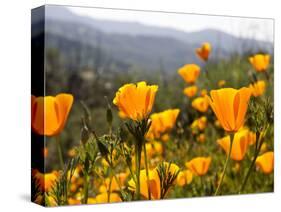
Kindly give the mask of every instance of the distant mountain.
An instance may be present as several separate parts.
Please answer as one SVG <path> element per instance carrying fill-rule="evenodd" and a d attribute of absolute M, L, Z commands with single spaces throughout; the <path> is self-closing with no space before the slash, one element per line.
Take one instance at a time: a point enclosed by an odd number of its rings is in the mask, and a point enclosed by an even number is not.
<path fill-rule="evenodd" d="M 73 54 L 83 55 L 81 63 L 86 64 L 96 63 L 93 57 L 98 55 L 103 61 L 99 61 L 100 65 L 114 65 L 121 69 L 136 65 L 148 70 L 153 69 L 159 69 L 160 64 L 167 70 L 174 70 L 185 63 L 198 62 L 198 60 L 194 54 L 194 49 L 199 46 L 202 42 L 209 41 L 214 47 L 213 54 L 214 58 L 224 57 L 225 58 L 234 53 L 244 53 L 248 51 L 257 51 L 261 49 L 269 52 L 273 52 L 273 45 L 268 42 L 254 40 L 236 37 L 232 35 L 218 30 L 210 29 L 189 33 L 170 28 L 165 28 L 145 25 L 140 23 L 132 22 L 125 22 L 94 19 L 89 17 L 76 15 L 66 8 L 61 6 L 46 6 L 46 23 L 45 27 L 47 35 L 46 40 L 47 47 L 56 47 L 62 52 L 66 58 L 74 58 Z M 72 41 L 75 45 L 71 52 L 66 45 L 71 45 Z"/>

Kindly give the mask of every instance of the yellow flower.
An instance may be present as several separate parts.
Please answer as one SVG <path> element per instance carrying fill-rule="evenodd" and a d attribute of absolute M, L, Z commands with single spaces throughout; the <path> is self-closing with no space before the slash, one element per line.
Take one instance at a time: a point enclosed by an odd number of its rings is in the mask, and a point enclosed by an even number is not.
<path fill-rule="evenodd" d="M 263 95 L 265 91 L 266 87 L 266 85 L 265 81 L 261 80 L 258 81 L 254 83 L 249 85 L 250 90 L 251 88 L 252 94 L 253 96 L 257 97 Z"/>
<path fill-rule="evenodd" d="M 150 116 L 152 122 L 148 133 L 148 137 L 151 138 L 160 138 L 162 134 L 163 134 L 171 130 L 174 126 L 177 118 L 180 111 L 179 109 L 169 109 L 159 113 L 155 113 Z"/>
<path fill-rule="evenodd" d="M 193 129 L 200 129 L 198 130 L 203 131 L 206 127 L 207 123 L 207 119 L 206 116 L 203 116 L 197 119 L 192 122 L 191 127 Z"/>
<path fill-rule="evenodd" d="M 244 157 L 247 151 L 249 143 L 248 138 L 248 131 L 246 130 L 241 130 L 243 131 L 238 131 L 236 134 L 235 132 L 234 139 L 231 153 L 230 158 L 236 161 L 241 161 Z M 217 142 L 223 149 L 227 155 L 229 154 L 230 144 L 230 136 L 227 136 L 223 138 L 217 140 Z"/>
<path fill-rule="evenodd" d="M 228 132 L 236 132 L 242 127 L 244 123 L 244 119 L 247 111 L 248 105 L 249 100 L 251 96 L 251 89 L 244 87 L 238 90 L 231 88 L 225 88 L 217 90 L 211 90 L 211 99 L 208 95 L 206 97 L 211 107 L 224 130 Z"/>
<path fill-rule="evenodd" d="M 59 177 L 59 172 L 57 171 L 53 171 L 50 173 L 42 173 L 38 170 L 37 169 L 33 169 L 32 172 L 32 176 L 35 181 L 35 184 L 40 187 L 38 188 L 43 192 L 48 192 L 52 190 L 52 189 Z"/>
<path fill-rule="evenodd" d="M 218 86 L 221 88 L 222 87 L 226 84 L 226 81 L 224 80 L 219 80 L 218 82 Z"/>
<path fill-rule="evenodd" d="M 113 103 L 114 104 L 118 107 L 119 111 L 121 111 L 122 115 L 123 116 L 131 119 L 136 121 L 140 121 L 148 117 L 148 116 L 152 109 L 154 102 L 156 93 L 158 89 L 158 86 L 154 85 L 149 86 L 145 83 L 147 82 L 141 81 L 143 82 L 138 82 L 137 85 L 133 84 L 126 84 L 121 87 L 116 93 Z"/>
<path fill-rule="evenodd" d="M 195 96 L 197 92 L 198 89 L 197 86 L 193 85 L 194 86 L 190 86 L 184 89 L 184 91 L 183 91 L 186 96 L 191 97 Z"/>
<path fill-rule="evenodd" d="M 192 172 L 189 170 L 183 170 L 185 171 L 180 171 L 177 177 L 177 185 L 182 186 L 190 184 L 192 182 L 193 176 Z"/>
<path fill-rule="evenodd" d="M 274 154 L 271 150 L 270 152 L 267 152 L 257 157 L 256 162 L 256 166 L 265 174 L 269 174 L 273 171 L 274 165 Z"/>
<path fill-rule="evenodd" d="M 194 174 L 198 176 L 202 176 L 206 174 L 209 168 L 211 161 L 211 157 L 197 157 L 193 159 L 185 164 L 187 168 L 191 170 Z"/>
<path fill-rule="evenodd" d="M 270 55 L 266 54 L 257 54 L 251 57 L 249 57 L 249 60 L 252 65 L 257 72 L 262 72 L 266 71 L 269 65 L 270 61 Z"/>
<path fill-rule="evenodd" d="M 36 97 L 32 95 L 31 100 L 31 123 L 33 131 L 40 135 L 53 136 L 59 134 L 63 129 L 65 124 L 73 102 L 73 96 L 69 94 L 61 94 L 54 96 Z"/>
<path fill-rule="evenodd" d="M 96 201 L 96 203 L 107 203 L 108 201 L 108 194 L 107 192 L 103 192 L 105 193 L 98 194 L 95 199 Z M 122 202 L 122 201 L 120 197 L 117 193 L 110 193 L 110 198 L 109 202 L 111 203 L 116 202 Z"/>
<path fill-rule="evenodd" d="M 200 73 L 200 67 L 198 65 L 194 64 L 187 64 L 182 67 L 178 69 L 178 74 L 188 83 L 189 83 L 193 84 L 197 79 Z"/>
<path fill-rule="evenodd" d="M 209 57 L 209 55 L 211 51 L 211 44 L 207 42 L 206 42 L 204 43 L 203 43 L 201 47 L 196 49 L 196 53 L 198 57 L 204 61 L 207 61 Z"/>
<path fill-rule="evenodd" d="M 151 198 L 154 200 L 156 199 L 160 199 L 161 192 L 160 181 L 157 170 L 155 169 L 151 170 L 148 170 L 149 181 L 149 185 L 151 194 Z M 143 197 L 147 199 L 149 198 L 148 191 L 147 183 L 146 170 L 144 169 L 140 171 L 140 192 Z M 134 191 L 136 190 L 136 186 L 134 180 L 132 179 L 128 182 L 129 188 L 130 190 Z"/>
<path fill-rule="evenodd" d="M 206 112 L 208 110 L 209 104 L 207 99 L 203 97 L 198 97 L 192 101 L 192 107 L 197 110 L 201 112 Z"/>

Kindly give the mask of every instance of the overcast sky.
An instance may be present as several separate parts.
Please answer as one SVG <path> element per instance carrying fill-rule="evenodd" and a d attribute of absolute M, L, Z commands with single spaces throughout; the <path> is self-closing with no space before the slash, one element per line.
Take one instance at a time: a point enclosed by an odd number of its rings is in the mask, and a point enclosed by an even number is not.
<path fill-rule="evenodd" d="M 133 11 L 127 10 L 97 9 L 99 8 L 73 7 L 68 8 L 79 15 L 89 16 L 94 18 L 110 20 L 114 20 L 130 22 L 137 22 L 148 25 L 173 28 L 187 32 L 196 31 L 208 28 L 218 29 L 232 34 L 238 36 L 273 42 L 274 23 L 272 19 L 250 18 L 233 17 L 217 16 L 199 15 L 191 14 L 183 14 L 152 12 Z"/>

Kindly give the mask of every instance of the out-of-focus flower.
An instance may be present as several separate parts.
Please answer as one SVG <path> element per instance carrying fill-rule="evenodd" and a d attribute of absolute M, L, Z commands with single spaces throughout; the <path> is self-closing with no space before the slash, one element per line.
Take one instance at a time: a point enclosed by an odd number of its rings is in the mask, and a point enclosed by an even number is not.
<path fill-rule="evenodd" d="M 203 98 L 206 94 L 207 96 L 208 91 L 206 89 L 202 89 L 200 93 L 200 94 Z"/>
<path fill-rule="evenodd" d="M 198 97 L 192 101 L 192 107 L 197 110 L 204 113 L 205 112 L 208 110 L 209 104 L 207 99 L 203 97 Z"/>
<path fill-rule="evenodd" d="M 211 44 L 207 42 L 206 42 L 204 43 L 203 43 L 201 47 L 196 49 L 196 53 L 198 57 L 204 61 L 207 61 L 209 57 L 209 55 L 211 51 Z"/>
<path fill-rule="evenodd" d="M 150 116 L 152 122 L 148 134 L 147 132 L 147 137 L 150 138 L 160 138 L 162 134 L 166 133 L 171 130 L 174 126 L 177 118 L 180 111 L 179 109 L 169 109 L 159 113 L 155 113 Z"/>
<path fill-rule="evenodd" d="M 69 199 L 68 197 L 68 204 L 71 205 L 80 205 L 81 204 L 81 200 L 70 197 Z"/>
<path fill-rule="evenodd" d="M 42 173 L 38 170 L 37 169 L 33 169 L 32 172 L 32 176 L 35 181 L 35 182 L 39 187 L 39 189 L 43 192 L 48 192 L 52 190 L 52 189 L 59 177 L 59 172 L 57 171 L 53 171 L 50 173 Z"/>
<path fill-rule="evenodd" d="M 177 185 L 182 186 L 190 184 L 192 182 L 193 176 L 192 172 L 189 170 L 183 170 L 185 171 L 180 171 L 177 177 Z"/>
<path fill-rule="evenodd" d="M 143 82 L 139 82 L 136 84 L 126 84 L 121 87 L 116 93 L 113 103 L 114 104 L 118 107 L 119 111 L 121 111 L 124 116 L 136 121 L 140 121 L 148 117 L 148 116 L 151 111 L 154 104 L 155 96 L 158 89 L 158 85 L 152 85 L 150 86 L 145 83 L 147 82 L 141 81 Z"/>
<path fill-rule="evenodd" d="M 207 119 L 206 116 L 203 116 L 193 121 L 192 125 L 191 123 L 191 128 L 195 130 L 197 129 L 201 131 L 203 131 L 206 127 L 207 123 Z"/>
<path fill-rule="evenodd" d="M 266 87 L 266 85 L 265 81 L 261 80 L 258 81 L 254 83 L 249 85 L 250 90 L 251 88 L 252 94 L 253 96 L 257 97 L 263 95 L 265 91 Z"/>
<path fill-rule="evenodd" d="M 152 169 L 154 170 L 148 170 L 149 182 L 150 189 L 151 195 L 151 199 L 155 200 L 156 199 L 160 199 L 161 195 L 161 188 L 160 181 L 158 173 L 156 169 Z M 143 197 L 147 199 L 149 198 L 148 191 L 147 183 L 146 170 L 144 169 L 140 171 L 140 192 Z M 128 182 L 129 188 L 130 190 L 134 191 L 136 190 L 136 186 L 134 180 L 132 179 Z"/>
<path fill-rule="evenodd" d="M 232 146 L 232 150 L 230 155 L 231 159 L 235 160 L 236 161 L 241 161 L 244 157 L 247 151 L 249 143 L 248 138 L 248 132 L 247 130 L 243 130 L 241 131 L 237 131 L 239 132 L 235 133 L 233 142 Z M 230 136 L 227 136 L 217 140 L 217 142 L 223 149 L 227 155 L 229 154 L 230 144 Z"/>
<path fill-rule="evenodd" d="M 249 57 L 249 60 L 253 67 L 257 72 L 262 72 L 266 71 L 269 65 L 270 61 L 270 55 L 266 54 L 257 54 L 251 57 Z"/>
<path fill-rule="evenodd" d="M 170 135 L 167 133 L 166 133 L 162 135 L 161 138 L 162 141 L 166 142 L 170 140 Z"/>
<path fill-rule="evenodd" d="M 274 154 L 271 150 L 270 152 L 267 152 L 257 157 L 256 162 L 256 166 L 265 174 L 269 174 L 273 171 L 274 165 Z"/>
<path fill-rule="evenodd" d="M 206 174 L 209 168 L 211 161 L 211 157 L 197 157 L 193 159 L 185 164 L 187 168 L 193 172 L 193 174 L 197 175 L 198 176 L 202 176 Z"/>
<path fill-rule="evenodd" d="M 76 153 L 76 150 L 73 148 L 71 148 L 67 153 L 69 157 L 75 157 Z"/>
<path fill-rule="evenodd" d="M 219 80 L 218 82 L 218 86 L 221 88 L 222 87 L 226 84 L 226 81 L 224 80 Z"/>
<path fill-rule="evenodd" d="M 199 143 L 204 143 L 206 141 L 206 137 L 204 133 L 200 133 L 198 137 L 197 135 L 197 141 L 201 142 Z"/>
<path fill-rule="evenodd" d="M 251 89 L 244 87 L 238 90 L 231 88 L 224 88 L 217 90 L 211 90 L 211 99 L 208 95 L 206 97 L 211 107 L 224 130 L 228 132 L 236 132 L 242 127 L 244 123 L 244 119 L 247 111 L 248 105 L 249 100 L 251 96 Z"/>
<path fill-rule="evenodd" d="M 93 197 L 89 197 L 87 201 L 87 204 L 96 204 L 97 202 L 95 198 Z"/>
<path fill-rule="evenodd" d="M 184 92 L 184 93 L 186 96 L 191 98 L 192 97 L 196 95 L 198 89 L 197 86 L 193 85 L 192 86 L 186 87 L 183 92 Z"/>
<path fill-rule="evenodd" d="M 31 100 L 31 123 L 33 131 L 40 135 L 53 136 L 59 134 L 63 129 L 65 125 L 69 113 L 73 103 L 73 96 L 70 94 L 66 94 L 62 93 L 55 96 L 36 97 L 32 95 Z"/>
<path fill-rule="evenodd" d="M 107 203 L 108 201 L 108 194 L 107 192 L 103 192 L 105 193 L 98 194 L 95 199 L 96 201 L 96 203 Z M 122 200 L 118 194 L 116 193 L 110 193 L 110 197 L 109 201 L 110 203 L 117 202 L 122 202 Z"/>
<path fill-rule="evenodd" d="M 178 69 L 178 74 L 188 83 L 189 83 L 193 84 L 197 79 L 200 73 L 200 67 L 198 65 L 194 64 L 187 64 L 182 67 Z"/>

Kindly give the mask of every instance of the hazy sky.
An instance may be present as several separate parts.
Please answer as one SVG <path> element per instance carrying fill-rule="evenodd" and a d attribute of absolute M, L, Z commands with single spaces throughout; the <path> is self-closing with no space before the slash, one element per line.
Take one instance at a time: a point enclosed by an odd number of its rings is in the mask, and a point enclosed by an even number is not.
<path fill-rule="evenodd" d="M 133 11 L 127 10 L 97 9 L 99 8 L 73 7 L 68 8 L 77 14 L 89 16 L 94 18 L 110 20 L 114 20 L 130 22 L 137 22 L 148 25 L 164 27 L 169 27 L 188 32 L 192 31 L 196 31 L 208 28 L 218 29 L 232 34 L 238 36 L 258 39 L 260 40 L 273 41 L 274 23 L 272 19 L 250 18 L 233 17 L 217 16 L 212 16 L 189 14 L 183 14 L 152 12 Z"/>

